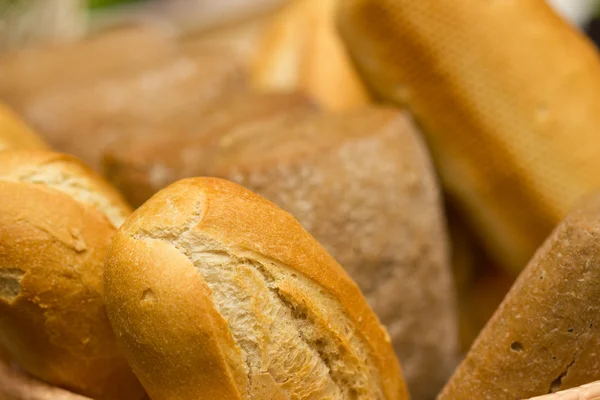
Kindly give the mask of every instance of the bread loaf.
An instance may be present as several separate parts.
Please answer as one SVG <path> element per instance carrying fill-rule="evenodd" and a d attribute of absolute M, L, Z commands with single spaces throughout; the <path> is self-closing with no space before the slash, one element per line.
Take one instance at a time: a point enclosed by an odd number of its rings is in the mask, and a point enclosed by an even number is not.
<path fill-rule="evenodd" d="M 596 48 L 571 26 L 555 14 L 545 0 L 500 1 L 372 0 L 348 0 L 340 2 L 338 24 L 347 47 L 370 89 L 380 98 L 409 108 L 422 128 L 446 188 L 469 218 L 470 223 L 493 257 L 516 276 L 557 223 L 561 221 L 580 198 L 599 186 L 600 150 L 600 65 Z"/>
<path fill-rule="evenodd" d="M 0 97 L 11 103 L 20 102 L 24 98 L 35 93 L 53 88 L 85 82 L 121 70 L 131 68 L 142 68 L 158 61 L 174 57 L 179 49 L 175 40 L 170 32 L 147 26 L 134 26 L 113 29 L 94 34 L 89 38 L 76 43 L 51 45 L 9 53 L 0 57 Z"/>
<path fill-rule="evenodd" d="M 46 148 L 45 143 L 10 109 L 0 103 L 0 151 L 8 149 L 18 148 L 25 149 L 41 149 Z"/>
<path fill-rule="evenodd" d="M 344 267 L 361 288 L 370 304 L 390 333 L 393 345 L 402 363 L 411 393 L 416 398 L 435 396 L 454 369 L 457 353 L 457 328 L 454 292 L 448 258 L 447 239 L 436 180 L 425 148 L 407 115 L 388 109 L 368 108 L 336 115 L 318 114 L 291 122 L 287 121 L 273 125 L 241 126 L 236 129 L 213 132 L 213 145 L 193 139 L 165 142 L 160 145 L 121 154 L 120 159 L 143 160 L 144 168 L 124 168 L 132 173 L 119 182 L 119 186 L 131 192 L 147 187 L 148 177 L 138 181 L 133 178 L 137 172 L 168 165 L 169 181 L 194 176 L 215 176 L 235 181 L 265 197 L 292 214 Z"/>
<path fill-rule="evenodd" d="M 243 74 L 227 52 L 214 51 L 190 56 L 183 55 L 147 66 L 143 69 L 135 68 L 70 86 L 63 86 L 29 96 L 17 105 L 17 110 L 58 150 L 76 155 L 94 169 L 99 169 L 103 150 L 114 140 L 127 134 L 127 128 L 134 120 L 151 125 L 166 120 L 174 113 L 183 109 L 198 110 L 232 90 L 241 90 L 245 84 Z"/>
<path fill-rule="evenodd" d="M 181 178 L 193 176 L 205 172 L 215 155 L 215 147 L 224 135 L 235 132 L 277 131 L 280 136 L 285 137 L 285 130 L 275 128 L 284 125 L 292 124 L 317 111 L 317 107 L 305 96 L 297 93 L 259 93 L 249 92 L 245 94 L 235 93 L 215 102 L 201 111 L 179 113 L 176 117 L 162 123 L 149 126 L 135 124 L 128 128 L 129 134 L 116 141 L 107 148 L 104 159 L 104 173 L 134 206 L 139 206 L 159 190 Z"/>
<path fill-rule="evenodd" d="M 554 392 L 600 379 L 600 367 L 597 361 L 597 353 L 600 346 L 600 306 L 596 300 L 600 294 L 600 269 L 600 196 L 596 195 L 574 211 L 559 225 L 531 260 L 480 335 L 438 399 L 443 400 L 483 399 L 507 400 L 522 399 Z"/>
<path fill-rule="evenodd" d="M 399 366 L 387 335 L 356 286 L 342 268 L 294 218 L 268 201 L 233 183 L 211 178 L 196 178 L 178 182 L 161 191 L 133 213 L 116 235 L 106 264 L 105 281 L 107 307 L 112 324 L 132 366 L 152 399 L 299 399 L 408 399 Z"/>
<path fill-rule="evenodd" d="M 31 374 L 53 385 L 100 400 L 139 400 L 144 393 L 118 347 L 107 317 L 103 297 L 103 280 L 104 259 L 116 227 L 128 212 L 128 208 L 109 186 L 72 159 L 50 152 L 0 152 L 0 310 L 0 345 L 11 358 Z"/>

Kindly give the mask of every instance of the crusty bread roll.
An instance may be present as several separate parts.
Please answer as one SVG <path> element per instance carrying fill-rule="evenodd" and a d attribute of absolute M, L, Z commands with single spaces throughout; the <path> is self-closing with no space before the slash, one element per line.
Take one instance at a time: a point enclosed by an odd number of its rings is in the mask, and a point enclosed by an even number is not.
<path fill-rule="evenodd" d="M 213 144 L 190 137 L 142 146 L 124 146 L 118 158 L 120 167 L 118 186 L 131 193 L 150 193 L 151 184 L 166 184 L 178 179 L 195 176 L 215 176 L 235 181 L 265 197 L 292 214 L 343 266 L 360 287 L 370 304 L 390 333 L 393 345 L 402 364 L 412 396 L 433 397 L 438 393 L 456 366 L 457 346 L 457 327 L 455 301 L 448 256 L 447 239 L 436 179 L 425 147 L 407 115 L 391 109 L 366 108 L 336 115 L 316 114 L 297 121 L 285 121 L 272 125 L 240 126 L 236 129 L 212 131 Z M 163 170 L 162 181 L 142 172 Z M 114 171 L 108 175 L 113 179 L 118 175 Z"/>
<path fill-rule="evenodd" d="M 42 149 L 47 147 L 45 143 L 16 115 L 16 113 L 7 107 L 0 103 L 0 151 L 8 149 Z"/>
<path fill-rule="evenodd" d="M 506 400 L 522 399 L 554 392 L 600 379 L 600 365 L 597 357 L 600 346 L 600 305 L 597 300 L 600 296 L 600 214 L 600 195 L 596 195 L 575 210 L 555 229 L 524 270 L 492 318 L 485 327 L 441 394 L 439 400 L 489 399 Z"/>
<path fill-rule="evenodd" d="M 428 0 L 346 0 L 339 3 L 338 24 L 348 50 L 369 87 L 379 98 L 409 107 L 424 132 L 446 189 L 459 204 L 490 254 L 514 275 L 518 274 L 544 239 L 582 197 L 600 185 L 600 85 L 600 65 L 597 49 L 569 24 L 556 15 L 544 0 L 481 1 L 461 0 L 446 1 Z"/>
<path fill-rule="evenodd" d="M 47 151 L 19 151 L 0 152 L 0 180 L 32 183 L 44 185 L 65 193 L 77 200 L 88 205 L 94 206 L 105 214 L 113 225 L 118 228 L 132 211 L 118 191 L 74 157 L 63 154 Z"/>
<path fill-rule="evenodd" d="M 233 90 L 244 90 L 245 79 L 241 69 L 227 51 L 210 51 L 191 55 L 183 55 L 148 65 L 141 69 L 136 67 L 77 84 L 62 86 L 33 94 L 20 100 L 16 108 L 56 150 L 76 155 L 92 168 L 99 170 L 103 150 L 114 140 L 127 134 L 132 121 L 150 124 L 160 123 L 183 109 L 198 110 Z"/>
<path fill-rule="evenodd" d="M 97 399 L 112 399 L 134 400 L 143 397 L 143 391 L 119 350 L 107 317 L 103 297 L 103 275 L 104 259 L 115 229 L 102 211 L 48 186 L 30 183 L 0 181 L 0 288 L 0 346 L 7 350 L 11 358 L 33 375 L 51 384 Z"/>
<path fill-rule="evenodd" d="M 295 124 L 305 117 L 318 111 L 314 103 L 302 94 L 269 92 L 261 93 L 248 92 L 244 94 L 234 93 L 214 103 L 200 111 L 179 113 L 176 118 L 172 118 L 161 124 L 146 125 L 137 123 L 128 128 L 129 134 L 117 140 L 107 148 L 104 157 L 103 172 L 134 206 L 139 206 L 159 190 L 181 178 L 195 176 L 203 169 L 198 166 L 210 165 L 215 155 L 214 148 L 222 136 L 236 132 L 277 131 L 282 137 L 286 137 L 286 131 L 275 128 L 285 124 Z"/>
<path fill-rule="evenodd" d="M 343 269 L 293 217 L 270 202 L 234 183 L 212 178 L 196 178 L 177 182 L 155 195 L 131 216 L 115 236 L 106 265 L 105 282 L 107 308 L 111 322 L 133 368 L 152 399 L 359 399 L 407 399 L 408 395 L 388 336 L 356 286 Z"/>
<path fill-rule="evenodd" d="M 79 83 L 126 68 L 141 68 L 158 60 L 165 60 L 176 55 L 179 48 L 171 32 L 148 26 L 132 26 L 112 29 L 99 33 L 79 42 L 68 44 L 49 45 L 10 53 L 0 57 L 0 97 L 12 103 L 20 101 L 24 97 L 50 88 Z"/>
<path fill-rule="evenodd" d="M 600 381 L 599 381 L 588 384 L 579 387 L 559 392 L 558 393 L 545 395 L 529 399 L 530 400 L 595 400 L 600 398 Z"/>

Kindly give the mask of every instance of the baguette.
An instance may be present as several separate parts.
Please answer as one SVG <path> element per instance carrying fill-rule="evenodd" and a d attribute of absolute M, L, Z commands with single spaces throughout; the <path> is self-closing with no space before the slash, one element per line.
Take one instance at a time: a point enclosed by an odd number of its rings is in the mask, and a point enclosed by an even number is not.
<path fill-rule="evenodd" d="M 600 366 L 596 360 L 600 343 L 600 305 L 597 300 L 600 296 L 600 268 L 600 195 L 596 195 L 575 210 L 560 224 L 537 252 L 513 286 L 496 312 L 481 333 L 441 394 L 439 400 L 487 399 L 502 400 L 525 399 L 577 386 L 600 379 Z"/>
<path fill-rule="evenodd" d="M 48 147 L 15 113 L 12 110 L 0 103 L 0 151 L 11 149 L 43 149 Z"/>
<path fill-rule="evenodd" d="M 129 400 L 140 399 L 144 393 L 120 351 L 109 323 L 103 299 L 103 263 L 115 228 L 101 211 L 94 207 L 90 207 L 68 195 L 44 185 L 29 183 L 0 181 L 0 309 L 0 346 L 7 350 L 11 358 L 31 374 L 51 384 L 100 400 Z"/>
<path fill-rule="evenodd" d="M 139 399 L 143 393 L 136 379 L 120 354 L 107 319 L 102 297 L 102 280 L 104 256 L 115 230 L 132 211 L 116 191 L 77 160 L 69 156 L 42 150 L 13 150 L 0 153 L 0 226 L 1 264 L 11 268 L 0 268 L 0 344 L 10 357 L 33 375 L 50 383 L 100 399 Z M 3 384 L 0 394 L 6 394 L 17 400 L 50 398 L 54 396 L 78 397 L 35 381 L 8 367 L 8 360 L 3 356 L 0 378 L 11 383 Z"/>
<path fill-rule="evenodd" d="M 600 186 L 600 136 L 600 66 L 597 49 L 569 24 L 555 14 L 545 0 L 481 1 L 459 0 L 442 2 L 435 0 L 347 0 L 340 3 L 337 16 L 339 29 L 350 53 L 371 91 L 381 99 L 409 108 L 422 128 L 449 196 L 456 201 L 491 256 L 514 276 L 520 272 L 540 244 L 581 198 Z"/>
<path fill-rule="evenodd" d="M 399 366 L 387 335 L 356 286 L 342 268 L 294 218 L 268 201 L 236 184 L 213 178 L 197 178 L 180 181 L 159 192 L 130 217 L 115 236 L 106 265 L 105 280 L 107 308 L 111 322 L 134 370 L 152 399 L 305 399 L 408 399 Z"/>

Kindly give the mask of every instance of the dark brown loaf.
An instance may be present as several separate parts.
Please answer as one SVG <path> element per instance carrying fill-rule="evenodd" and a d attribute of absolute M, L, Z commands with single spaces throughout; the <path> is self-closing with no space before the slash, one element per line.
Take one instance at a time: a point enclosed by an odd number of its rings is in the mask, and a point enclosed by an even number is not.
<path fill-rule="evenodd" d="M 436 179 L 425 148 L 407 115 L 390 109 L 367 108 L 362 110 L 336 115 L 312 115 L 297 121 L 287 121 L 273 125 L 242 126 L 228 131 L 218 131 L 212 145 L 195 140 L 170 141 L 143 151 L 134 151 L 131 160 L 144 160 L 145 170 L 168 165 L 169 180 L 193 176 L 216 176 L 236 181 L 265 197 L 292 214 L 345 268 L 362 289 L 369 302 L 389 331 L 396 351 L 402 363 L 410 390 L 415 398 L 431 398 L 437 394 L 455 367 L 457 348 L 457 326 L 454 294 L 448 257 L 447 240 Z M 141 187 L 147 193 L 149 178 L 133 179 L 136 169 L 129 167 L 131 176 L 119 182 L 119 186 L 133 193 Z M 181 158 L 184 151 L 197 157 Z"/>
<path fill-rule="evenodd" d="M 172 399 L 299 399 L 407 400 L 408 396 L 389 338 L 356 286 L 343 269 L 293 217 L 270 202 L 234 183 L 211 178 L 197 178 L 177 182 L 157 194 L 132 214 L 116 235 L 106 265 L 105 279 L 107 307 L 112 324 L 133 368 L 153 400 Z"/>
<path fill-rule="evenodd" d="M 600 346 L 600 288 L 600 195 L 596 195 L 570 214 L 556 229 L 534 256 L 472 347 L 467 356 L 439 397 L 440 400 L 484 399 L 509 400 L 528 398 L 580 385 L 600 379 L 600 368 L 597 357 Z"/>

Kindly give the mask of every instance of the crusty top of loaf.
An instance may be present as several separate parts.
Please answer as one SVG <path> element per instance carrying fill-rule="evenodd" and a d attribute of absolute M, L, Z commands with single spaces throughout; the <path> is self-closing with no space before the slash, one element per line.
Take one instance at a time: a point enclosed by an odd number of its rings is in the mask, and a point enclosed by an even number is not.
<path fill-rule="evenodd" d="M 114 227 L 119 227 L 131 212 L 130 208 L 119 193 L 108 183 L 76 158 L 64 154 L 41 150 L 0 152 L 0 180 L 25 182 L 41 184 L 68 194 L 81 203 L 93 205 L 106 215 Z"/>
<path fill-rule="evenodd" d="M 172 385 L 159 379 L 174 368 L 182 368 L 175 357 L 189 359 L 189 354 L 173 356 L 173 352 L 180 353 L 186 344 L 178 341 L 179 336 L 165 334 L 165 329 L 179 333 L 188 329 L 183 326 L 194 312 L 185 306 L 205 312 L 205 322 L 194 327 L 204 332 L 202 342 L 187 343 L 189 353 L 214 352 L 215 345 L 207 342 L 220 340 L 221 353 L 211 360 L 211 365 L 222 365 L 223 375 L 215 375 L 212 369 L 200 385 L 209 388 L 228 386 L 230 395 L 244 399 L 278 388 L 292 398 L 354 398 L 407 399 L 406 388 L 388 336 L 357 287 L 343 269 L 293 217 L 267 200 L 234 183 L 214 178 L 193 178 L 177 182 L 157 194 L 133 214 L 118 233 L 107 262 L 105 277 L 107 303 L 110 317 L 119 337 L 124 339 L 135 370 L 151 396 L 153 392 L 148 385 L 165 395 L 164 387 L 157 384 Z M 288 349 L 294 358 L 288 361 L 293 366 L 277 364 L 284 355 L 266 345 L 257 353 L 251 344 L 254 337 L 263 334 L 243 322 L 249 319 L 260 325 L 261 319 L 270 319 L 273 309 L 279 309 L 277 316 L 270 325 L 270 338 L 274 343 L 286 336 L 290 342 L 302 338 L 298 345 Z M 174 283 L 178 279 L 175 298 L 162 297 Z M 249 300 L 253 305 L 245 318 L 235 313 L 245 308 Z M 268 287 L 264 298 L 254 294 L 260 285 Z M 195 303 L 189 303 L 188 288 L 198 284 L 193 293 Z M 255 369 L 266 363 L 274 365 L 261 373 Z M 314 354 L 305 360 L 306 364 L 297 360 L 304 354 Z M 140 305 L 140 298 L 147 300 L 150 292 L 152 302 Z M 293 372 L 281 377 L 286 368 L 292 368 Z M 277 343 L 285 348 L 287 340 Z M 344 381 L 344 376 L 355 380 Z"/>
<path fill-rule="evenodd" d="M 12 110 L 0 103 L 0 150 L 13 149 L 43 149 L 48 147 Z"/>

